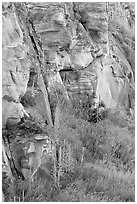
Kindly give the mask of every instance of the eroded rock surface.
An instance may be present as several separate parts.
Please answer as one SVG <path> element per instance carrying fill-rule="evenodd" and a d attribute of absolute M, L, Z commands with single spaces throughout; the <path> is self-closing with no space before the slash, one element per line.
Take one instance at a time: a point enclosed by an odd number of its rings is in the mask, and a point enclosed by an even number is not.
<path fill-rule="evenodd" d="M 131 59 L 135 58 L 134 57 L 134 4 L 126 3 L 57 3 L 26 3 L 29 10 L 29 14 L 35 28 L 35 30 L 41 41 L 42 47 L 44 51 L 45 63 L 45 74 L 48 70 L 48 86 L 55 85 L 58 80 L 59 83 L 59 77 L 54 77 L 59 70 L 64 70 L 65 79 L 63 82 L 68 92 L 68 93 L 75 94 L 76 92 L 92 94 L 95 93 L 96 97 L 96 103 L 99 103 L 99 100 L 103 101 L 107 108 L 115 108 L 118 106 L 124 106 L 129 107 L 129 90 L 134 87 L 134 78 L 133 74 L 134 66 Z M 75 73 L 70 74 L 69 69 L 75 70 Z M 77 71 L 77 77 L 74 76 Z M 128 53 L 130 53 L 130 58 L 128 54 Z"/>
<path fill-rule="evenodd" d="M 53 119 L 51 115 L 52 98 L 59 100 L 59 92 L 66 99 L 68 103 L 71 103 L 71 96 L 77 96 L 77 94 L 86 94 L 93 97 L 93 101 L 91 101 L 91 105 L 95 103 L 95 107 L 102 101 L 104 106 L 109 109 L 114 109 L 118 107 L 130 108 L 133 107 L 132 100 L 129 94 L 134 91 L 134 74 L 135 66 L 134 62 L 135 46 L 134 25 L 135 18 L 134 3 L 104 3 L 91 2 L 69 3 L 62 2 L 60 3 L 45 2 L 40 3 L 36 2 L 28 2 L 26 3 L 3 3 L 3 38 L 2 50 L 3 66 L 3 80 L 2 84 L 3 88 L 3 127 L 7 123 L 12 126 L 20 122 L 20 119 L 26 114 L 33 115 L 39 123 L 53 125 Z M 21 142 L 22 133 L 19 138 L 22 151 L 26 151 L 30 156 L 27 161 L 25 152 L 22 160 L 28 167 L 32 166 L 36 170 L 41 164 L 43 139 L 39 139 L 41 142 L 33 138 L 31 143 L 27 137 L 25 142 Z M 27 177 L 29 172 L 20 171 Z"/>
<path fill-rule="evenodd" d="M 3 12 L 2 21 L 3 25 L 2 34 L 2 64 L 3 68 L 2 77 L 2 84 L 3 106 L 3 125 L 5 125 L 7 120 L 10 117 L 14 117 L 19 123 L 20 119 L 24 116 L 24 109 L 22 105 L 21 103 L 20 105 L 20 99 L 25 93 L 27 89 L 27 85 L 29 78 L 30 61 L 29 60 L 29 49 L 28 45 L 24 43 L 23 33 L 20 27 L 15 11 L 14 4 L 8 3 L 3 3 Z"/>

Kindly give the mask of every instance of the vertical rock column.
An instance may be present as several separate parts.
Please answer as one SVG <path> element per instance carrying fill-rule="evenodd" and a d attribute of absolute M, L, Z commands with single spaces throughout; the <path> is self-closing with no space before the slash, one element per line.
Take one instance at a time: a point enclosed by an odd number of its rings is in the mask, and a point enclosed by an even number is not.
<path fill-rule="evenodd" d="M 10 3 L 3 3 L 2 6 L 3 6 L 2 17 L 2 67 L 3 71 L 2 76 L 2 97 L 3 95 L 2 102 L 2 108 L 3 112 L 2 116 L 3 122 L 3 128 L 6 123 L 8 119 L 11 123 L 17 124 L 20 120 L 22 116 L 23 117 L 25 112 L 23 107 L 21 103 L 20 104 L 20 99 L 25 93 L 27 88 L 27 84 L 29 79 L 29 71 L 30 65 L 29 56 L 28 51 L 29 53 L 29 48 L 27 44 L 24 43 L 24 38 L 22 30 L 21 30 L 15 10 L 14 4 Z"/>

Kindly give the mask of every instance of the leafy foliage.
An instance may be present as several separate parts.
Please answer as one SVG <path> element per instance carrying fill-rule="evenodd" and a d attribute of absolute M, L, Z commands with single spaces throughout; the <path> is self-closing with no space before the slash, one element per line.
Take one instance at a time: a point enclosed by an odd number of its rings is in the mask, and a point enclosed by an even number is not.
<path fill-rule="evenodd" d="M 83 119 L 88 121 L 89 122 L 93 122 L 95 123 L 103 119 L 107 116 L 108 112 L 104 107 L 105 106 L 101 103 L 100 103 L 98 108 L 94 108 L 92 107 L 93 103 L 93 95 L 92 97 L 87 95 L 88 94 L 82 94 L 84 95 L 80 95 L 76 98 L 72 100 L 73 109 L 74 109 L 76 117 L 79 117 Z"/>

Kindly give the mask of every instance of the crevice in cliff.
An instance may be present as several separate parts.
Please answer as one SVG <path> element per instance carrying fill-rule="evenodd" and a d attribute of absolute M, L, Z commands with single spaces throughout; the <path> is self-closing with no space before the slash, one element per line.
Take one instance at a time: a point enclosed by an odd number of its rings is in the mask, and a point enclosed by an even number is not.
<path fill-rule="evenodd" d="M 53 125 L 52 119 L 51 116 L 50 104 L 49 103 L 48 94 L 45 83 L 44 84 L 43 76 L 42 74 L 44 65 L 43 62 L 44 61 L 43 56 L 44 56 L 42 48 L 40 43 L 40 39 L 39 41 L 36 33 L 35 30 L 35 29 L 31 20 L 29 16 L 29 12 L 26 3 L 21 3 L 21 9 L 25 11 L 26 19 L 25 17 L 26 22 L 26 26 L 28 30 L 28 32 L 33 48 L 39 64 L 37 72 L 38 80 L 37 82 L 39 87 L 43 94 L 45 103 L 45 106 L 47 113 L 48 120 L 51 126 Z"/>
<path fill-rule="evenodd" d="M 15 78 L 12 72 L 12 70 L 10 70 L 10 72 L 11 78 L 15 85 L 16 84 L 17 85 Z"/>

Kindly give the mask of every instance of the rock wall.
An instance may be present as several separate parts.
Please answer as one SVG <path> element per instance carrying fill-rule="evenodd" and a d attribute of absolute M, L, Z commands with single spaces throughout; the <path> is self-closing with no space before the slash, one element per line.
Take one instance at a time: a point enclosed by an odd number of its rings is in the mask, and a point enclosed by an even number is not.
<path fill-rule="evenodd" d="M 2 113 L 3 125 L 7 124 L 6 123 L 7 119 L 11 119 L 13 123 L 17 123 L 21 120 L 19 119 L 24 116 L 25 111 L 21 103 L 20 102 L 21 97 L 24 95 L 27 89 L 27 85 L 29 78 L 29 72 L 31 64 L 30 65 L 29 54 L 29 48 L 28 44 L 26 44 L 24 40 L 24 36 L 19 23 L 18 18 L 16 14 L 14 4 L 10 3 L 3 3 L 2 22 L 2 64 L 3 68 L 2 77 L 2 107 L 3 115 Z"/>
<path fill-rule="evenodd" d="M 106 108 L 114 109 L 118 107 L 131 108 L 133 105 L 130 93 L 134 91 L 134 72 L 135 68 L 134 59 L 135 47 L 134 24 L 135 18 L 134 3 L 109 3 L 75 2 L 71 3 L 59 2 L 54 3 L 50 2 L 40 3 L 36 2 L 19 3 L 3 3 L 2 13 L 3 23 L 2 49 L 3 69 L 2 88 L 3 92 L 2 105 L 3 113 L 2 117 L 3 121 L 3 128 L 7 124 L 13 125 L 19 123 L 24 114 L 33 115 L 39 124 L 43 120 L 53 127 L 54 121 L 51 113 L 52 99 L 60 100 L 61 93 L 68 103 L 71 103 L 71 96 L 77 96 L 77 94 L 87 94 L 94 97 L 92 103 L 98 106 L 101 100 Z M 20 133 L 19 137 L 13 138 L 12 147 L 15 166 L 27 178 L 29 169 L 33 167 L 34 173 L 42 163 L 43 151 L 44 142 L 49 139 L 46 132 L 43 136 L 38 134 L 34 135 L 30 134 L 26 139 L 22 138 L 24 133 Z M 15 155 L 19 155 L 14 146 L 18 146 L 22 153 L 20 161 L 28 166 L 22 170 L 19 165 Z M 33 125 L 27 121 L 25 126 L 21 127 L 21 130 L 31 129 Z M 5 144 L 4 151 L 8 152 L 9 147 Z M 11 154 L 9 150 L 9 158 L 12 159 Z M 5 155 L 4 160 L 7 160 Z"/>
<path fill-rule="evenodd" d="M 79 93 L 85 93 L 96 96 L 95 101 L 97 105 L 101 99 L 107 108 L 115 108 L 118 106 L 124 106 L 129 107 L 129 91 L 134 88 L 134 47 L 135 39 L 134 24 L 135 18 L 134 7 L 134 3 L 57 3 L 38 3 L 33 2 L 29 3 L 3 3 L 3 45 L 2 49 L 3 67 L 3 124 L 5 124 L 8 118 L 12 118 L 13 123 L 20 120 L 24 113 L 24 109 L 20 101 L 27 89 L 28 79 L 34 86 L 34 82 L 37 82 L 37 77 L 42 63 L 42 72 L 49 91 L 49 94 L 58 87 L 64 94 L 67 100 L 72 95 Z M 61 70 L 64 70 L 63 81 L 62 80 Z"/>
<path fill-rule="evenodd" d="M 29 16 L 35 28 L 35 31 L 41 42 L 45 60 L 44 65 L 45 66 L 44 70 L 49 88 L 53 87 L 57 87 L 56 84 L 61 84 L 61 80 L 58 72 L 64 69 L 65 76 L 63 82 L 68 92 L 69 96 L 73 95 L 78 92 L 96 96 L 95 101 L 98 105 L 100 99 L 105 104 L 107 108 L 115 108 L 118 106 L 122 106 L 129 107 L 129 91 L 132 87 L 134 90 L 134 78 L 133 74 L 134 70 L 134 46 L 134 3 L 57 3 L 26 3 L 29 11 Z M 70 70 L 74 71 L 70 75 Z M 77 77 L 75 77 L 75 73 L 77 73 Z"/>

